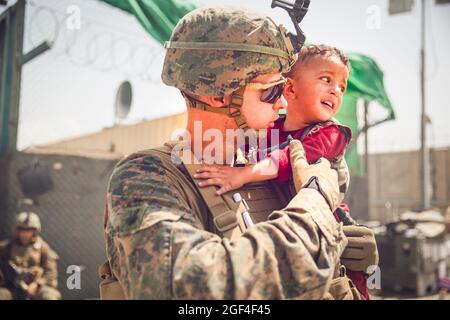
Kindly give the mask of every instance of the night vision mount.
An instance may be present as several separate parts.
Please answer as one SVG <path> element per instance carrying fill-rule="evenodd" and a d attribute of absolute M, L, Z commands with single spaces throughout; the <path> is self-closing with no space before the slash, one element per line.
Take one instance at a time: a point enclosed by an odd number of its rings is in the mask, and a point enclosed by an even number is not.
<path fill-rule="evenodd" d="M 295 52 L 298 53 L 302 47 L 306 39 L 304 34 L 299 25 L 305 16 L 308 10 L 310 4 L 310 0 L 295 0 L 295 4 L 288 0 L 272 0 L 271 8 L 279 7 L 287 11 L 293 22 L 296 30 L 296 35 L 289 32 L 287 35 L 291 41 Z"/>

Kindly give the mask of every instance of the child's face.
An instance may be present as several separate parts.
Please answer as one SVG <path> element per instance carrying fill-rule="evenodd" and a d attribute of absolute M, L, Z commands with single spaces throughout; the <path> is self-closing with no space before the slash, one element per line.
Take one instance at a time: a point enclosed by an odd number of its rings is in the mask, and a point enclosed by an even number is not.
<path fill-rule="evenodd" d="M 333 56 L 331 57 L 314 57 L 304 63 L 297 71 L 293 79 L 289 78 L 284 93 L 288 103 L 288 117 L 292 116 L 299 120 L 304 124 L 314 123 L 328 120 L 334 116 L 338 111 L 342 103 L 342 98 L 347 86 L 347 81 L 349 74 L 348 68 L 341 62 L 339 58 Z"/>

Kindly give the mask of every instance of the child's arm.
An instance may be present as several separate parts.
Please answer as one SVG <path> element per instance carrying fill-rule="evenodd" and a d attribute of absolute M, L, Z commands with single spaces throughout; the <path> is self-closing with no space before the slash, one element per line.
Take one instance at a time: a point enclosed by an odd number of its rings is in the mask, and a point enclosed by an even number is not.
<path fill-rule="evenodd" d="M 220 195 L 229 191 L 237 189 L 248 183 L 270 180 L 276 178 L 278 174 L 278 168 L 275 162 L 269 158 L 267 158 L 252 165 L 248 165 L 244 167 L 236 167 L 212 165 L 204 166 L 200 167 L 194 177 L 197 179 L 207 179 L 198 183 L 200 187 L 215 185 L 221 187 L 215 192 Z"/>

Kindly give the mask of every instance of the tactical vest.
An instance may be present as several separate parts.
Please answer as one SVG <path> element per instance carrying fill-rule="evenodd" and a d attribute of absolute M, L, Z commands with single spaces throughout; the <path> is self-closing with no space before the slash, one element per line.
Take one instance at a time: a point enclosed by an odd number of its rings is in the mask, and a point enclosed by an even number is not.
<path fill-rule="evenodd" d="M 220 195 L 216 195 L 216 186 L 198 187 L 193 176 L 202 164 L 195 164 L 193 153 L 189 150 L 189 155 L 183 154 L 179 157 L 184 160 L 183 164 L 198 191 L 207 205 L 213 218 L 215 228 L 218 235 L 232 240 L 238 238 L 252 224 L 268 220 L 269 215 L 274 211 L 282 209 L 287 206 L 290 200 L 295 194 L 293 183 L 279 184 L 272 181 L 267 181 L 248 184 L 239 189 Z M 351 281 L 345 274 L 345 270 L 338 264 L 329 292 L 323 297 L 327 299 L 352 299 L 356 300 L 363 299 Z M 99 273 L 102 280 L 100 287 L 100 298 L 104 300 L 126 299 L 119 282 L 113 276 L 108 260 L 99 269 Z M 174 143 L 167 143 L 168 147 L 173 147 Z M 238 198 L 233 195 L 239 194 Z M 190 162 L 185 160 L 190 158 Z"/>

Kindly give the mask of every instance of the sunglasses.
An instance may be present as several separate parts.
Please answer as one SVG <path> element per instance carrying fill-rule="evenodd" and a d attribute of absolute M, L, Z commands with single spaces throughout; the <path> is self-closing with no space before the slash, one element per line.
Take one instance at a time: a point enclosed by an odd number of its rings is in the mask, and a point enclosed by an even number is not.
<path fill-rule="evenodd" d="M 260 99 L 262 102 L 269 103 L 273 104 L 277 102 L 280 97 L 282 96 L 286 80 L 287 79 L 283 78 L 279 80 L 271 83 L 262 84 L 264 83 L 250 83 L 246 85 L 246 88 L 253 90 L 262 90 L 261 98 Z"/>

